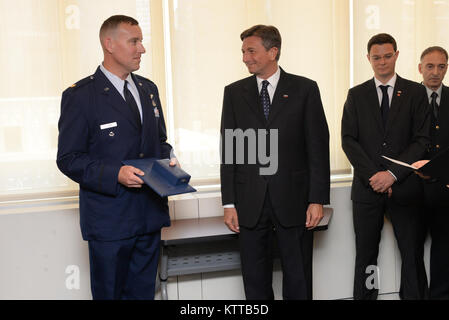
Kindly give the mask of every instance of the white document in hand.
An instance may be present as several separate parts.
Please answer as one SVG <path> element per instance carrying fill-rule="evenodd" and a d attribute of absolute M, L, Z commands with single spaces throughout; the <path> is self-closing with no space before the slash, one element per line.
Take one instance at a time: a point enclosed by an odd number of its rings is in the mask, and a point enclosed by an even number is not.
<path fill-rule="evenodd" d="M 384 156 L 381 156 L 384 158 L 390 161 L 399 165 L 400 165 L 410 168 L 414 170 L 418 170 L 419 169 L 411 165 L 401 161 L 397 160 Z"/>

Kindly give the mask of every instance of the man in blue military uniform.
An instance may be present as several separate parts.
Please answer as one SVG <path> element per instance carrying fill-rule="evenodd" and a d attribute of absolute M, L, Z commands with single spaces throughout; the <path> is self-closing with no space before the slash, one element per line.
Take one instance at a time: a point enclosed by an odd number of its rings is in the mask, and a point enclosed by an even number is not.
<path fill-rule="evenodd" d="M 82 80 L 65 90 L 62 96 L 58 144 L 57 165 L 62 172 L 80 185 L 80 222 L 83 239 L 88 241 L 92 295 L 94 299 L 153 299 L 159 252 L 160 232 L 161 228 L 170 224 L 167 201 L 148 188 L 138 176 L 144 174 L 139 169 L 121 164 L 123 160 L 141 158 L 172 158 L 171 165 L 176 165 L 176 159 L 172 157 L 172 147 L 167 143 L 166 130 L 157 87 L 152 81 L 131 73 L 139 69 L 141 55 L 146 52 L 142 42 L 142 32 L 136 20 L 126 16 L 113 16 L 105 20 L 100 30 L 100 39 L 104 54 L 104 60 L 93 75 Z"/>

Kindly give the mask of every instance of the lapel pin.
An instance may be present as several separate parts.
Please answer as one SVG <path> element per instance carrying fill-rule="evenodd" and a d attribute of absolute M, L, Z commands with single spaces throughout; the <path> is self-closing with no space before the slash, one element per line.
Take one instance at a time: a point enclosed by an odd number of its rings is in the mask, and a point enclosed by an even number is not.
<path fill-rule="evenodd" d="M 110 137 L 114 137 L 115 135 L 115 133 L 111 131 L 109 134 Z"/>
<path fill-rule="evenodd" d="M 143 83 L 139 82 L 139 86 L 142 86 L 142 84 Z"/>
<path fill-rule="evenodd" d="M 160 117 L 158 108 L 156 106 L 154 109 L 154 114 L 156 118 L 159 118 Z"/>
<path fill-rule="evenodd" d="M 154 100 L 153 99 L 154 95 L 152 94 L 150 94 L 150 99 Z"/>
<path fill-rule="evenodd" d="M 157 106 L 154 100 L 152 100 L 152 104 L 155 108 Z"/>
<path fill-rule="evenodd" d="M 92 76 L 90 76 L 90 79 L 93 80 L 95 78 Z"/>
<path fill-rule="evenodd" d="M 402 91 L 397 91 L 397 96 L 400 97 L 402 93 Z"/>
<path fill-rule="evenodd" d="M 284 93 L 283 98 L 288 98 L 289 97 L 286 93 L 285 95 Z"/>
<path fill-rule="evenodd" d="M 105 93 L 106 92 L 110 90 L 107 86 L 106 88 L 104 88 Z"/>

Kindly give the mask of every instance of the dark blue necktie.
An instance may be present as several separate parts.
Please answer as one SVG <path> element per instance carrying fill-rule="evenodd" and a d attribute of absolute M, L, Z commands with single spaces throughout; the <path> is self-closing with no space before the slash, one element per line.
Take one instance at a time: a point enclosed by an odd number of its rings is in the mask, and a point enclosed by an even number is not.
<path fill-rule="evenodd" d="M 134 113 L 135 120 L 139 127 L 141 127 L 141 119 L 139 110 L 136 102 L 132 94 L 127 87 L 128 82 L 129 81 L 125 80 L 124 88 L 124 92 L 125 100 L 128 105 L 132 111 L 133 115 Z"/>
<path fill-rule="evenodd" d="M 432 101 L 431 99 L 431 104 L 433 111 L 434 116 L 436 120 L 438 119 L 439 107 L 436 101 L 438 94 L 435 92 L 434 91 L 431 95 Z"/>
<path fill-rule="evenodd" d="M 381 88 L 382 92 L 381 110 L 383 125 L 385 129 L 387 121 L 388 118 L 389 106 L 388 87 L 390 86 L 386 85 L 387 86 L 380 85 L 379 87 Z"/>
<path fill-rule="evenodd" d="M 268 120 L 268 118 L 270 110 L 270 99 L 267 88 L 269 84 L 270 83 L 266 80 L 265 79 L 262 83 L 262 88 L 260 96 L 261 98 L 264 114 L 266 119 Z"/>

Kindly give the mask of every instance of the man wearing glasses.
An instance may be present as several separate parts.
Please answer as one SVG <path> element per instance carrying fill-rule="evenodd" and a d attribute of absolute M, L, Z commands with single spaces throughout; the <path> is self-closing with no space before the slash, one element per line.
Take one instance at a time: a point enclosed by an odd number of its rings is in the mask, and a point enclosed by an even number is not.
<path fill-rule="evenodd" d="M 376 270 L 380 239 L 385 213 L 390 217 L 402 259 L 400 294 L 400 299 L 422 299 L 427 297 L 427 282 L 422 253 L 419 249 L 419 207 L 422 197 L 418 176 L 399 166 L 383 159 L 382 154 L 411 164 L 421 158 L 425 153 L 429 140 L 430 117 L 425 89 L 419 84 L 399 77 L 395 71 L 395 64 L 399 54 L 394 38 L 387 34 L 377 34 L 368 41 L 368 59 L 374 72 L 374 78 L 349 90 L 342 117 L 342 143 L 343 149 L 354 168 L 354 173 L 351 196 L 353 203 L 353 217 L 356 245 L 356 254 L 354 284 L 354 299 L 377 299 L 379 283 L 371 283 L 372 269 Z"/>

